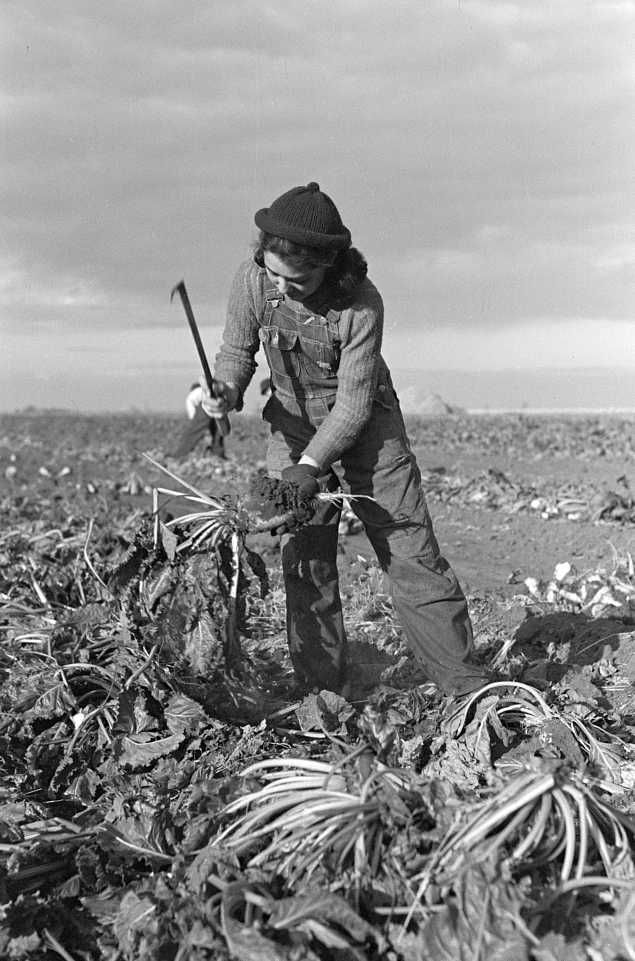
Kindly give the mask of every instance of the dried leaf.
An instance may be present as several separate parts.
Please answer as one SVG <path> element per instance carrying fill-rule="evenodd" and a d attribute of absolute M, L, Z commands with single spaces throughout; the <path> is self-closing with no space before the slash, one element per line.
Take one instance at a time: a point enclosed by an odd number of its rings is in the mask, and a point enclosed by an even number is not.
<path fill-rule="evenodd" d="M 316 889 L 299 896 L 277 900 L 269 918 L 269 925 L 278 930 L 289 930 L 302 925 L 308 921 L 321 923 L 323 934 L 327 932 L 334 940 L 328 942 L 314 929 L 318 938 L 327 946 L 347 947 L 352 940 L 361 943 L 368 941 L 376 941 L 378 935 L 375 929 L 358 915 L 343 897 Z M 336 944 L 335 938 L 341 943 Z"/>
<path fill-rule="evenodd" d="M 199 703 L 182 694 L 175 694 L 170 699 L 165 707 L 164 712 L 165 721 L 170 731 L 176 734 L 196 734 L 208 718 L 204 710 Z"/>
<path fill-rule="evenodd" d="M 305 731 L 316 730 L 327 730 L 331 732 L 346 733 L 346 723 L 355 713 L 354 708 L 342 697 L 332 691 L 324 690 L 317 694 L 309 694 L 295 710 L 301 729 Z"/>
<path fill-rule="evenodd" d="M 571 941 L 566 941 L 562 934 L 549 932 L 541 941 L 539 946 L 532 947 L 532 958 L 536 961 L 581 961 L 585 956 L 585 951 L 583 943 L 581 939 L 577 938 Z"/>
<path fill-rule="evenodd" d="M 162 522 L 160 522 L 159 527 L 162 546 L 169 561 L 173 561 L 176 555 L 176 550 L 178 543 L 178 536 Z"/>
<path fill-rule="evenodd" d="M 242 882 L 227 885 L 223 892 L 221 906 L 221 915 L 222 929 L 230 952 L 241 961 L 291 961 L 291 950 L 278 944 L 264 936 L 254 925 L 243 923 L 245 897 L 250 895 L 250 887 Z"/>
<path fill-rule="evenodd" d="M 134 891 L 129 891 L 123 897 L 113 925 L 115 935 L 122 950 L 128 958 L 135 945 L 137 938 L 148 925 L 156 924 L 156 905 L 147 897 L 138 897 Z"/>
<path fill-rule="evenodd" d="M 523 903 L 515 886 L 497 876 L 496 869 L 487 864 L 469 867 L 455 883 L 455 895 L 446 899 L 444 908 L 433 915 L 424 925 L 421 932 L 421 961 L 529 961 L 529 946 L 524 932 L 525 927 L 520 914 Z"/>
<path fill-rule="evenodd" d="M 146 767 L 159 758 L 167 756 L 177 749 L 183 740 L 183 733 L 175 733 L 163 738 L 158 738 L 148 731 L 137 734 L 117 738 L 113 746 L 117 758 L 123 766 L 135 769 Z"/>

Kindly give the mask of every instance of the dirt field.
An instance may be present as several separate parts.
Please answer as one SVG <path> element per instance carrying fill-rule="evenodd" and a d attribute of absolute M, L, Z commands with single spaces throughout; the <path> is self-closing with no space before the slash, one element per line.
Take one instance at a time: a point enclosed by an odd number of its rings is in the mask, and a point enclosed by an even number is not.
<path fill-rule="evenodd" d="M 635 550 L 635 509 L 628 484 L 635 460 L 635 418 L 479 415 L 474 417 L 408 419 L 408 429 L 422 474 L 438 539 L 470 598 L 475 598 L 475 616 L 487 609 L 489 620 L 482 629 L 512 630 L 525 618 L 526 610 L 511 600 L 526 592 L 523 582 L 529 576 L 548 583 L 558 563 L 569 561 L 579 573 L 600 568 L 610 569 L 615 559 Z M 135 511 L 139 516 L 151 512 L 150 486 L 170 482 L 140 456 L 144 450 L 189 482 L 218 495 L 245 494 L 249 472 L 264 465 L 267 429 L 258 418 L 236 416 L 227 446 L 228 460 L 224 464 L 205 453 L 203 445 L 180 462 L 170 457 L 184 423 L 179 417 L 164 415 L 75 416 L 70 413 L 28 413 L 0 417 L 0 492 L 12 500 L 15 517 L 21 516 L 14 500 L 27 502 L 35 495 L 44 499 L 41 510 L 30 504 L 45 524 L 48 504 L 76 504 L 90 517 L 103 513 L 114 527 Z M 354 587 L 360 569 L 359 556 L 374 564 L 374 554 L 362 532 L 340 537 L 340 566 L 344 591 Z M 273 572 L 279 564 L 276 543 L 267 534 L 249 541 L 264 557 Z M 632 506 L 616 520 L 608 509 L 600 518 L 598 506 L 610 504 L 610 491 Z M 578 497 L 581 509 L 559 510 L 558 503 Z M 547 510 L 529 508 L 533 493 Z"/>
<path fill-rule="evenodd" d="M 532 576 L 548 580 L 558 562 L 570 560 L 582 569 L 612 562 L 611 543 L 619 553 L 635 548 L 634 528 L 567 520 L 560 517 L 546 521 L 538 515 L 521 512 L 511 515 L 490 511 L 477 505 L 442 504 L 431 501 L 430 508 L 439 542 L 468 593 L 493 593 L 508 597 L 518 590 L 509 580 Z M 519 460 L 501 453 L 492 458 L 481 455 L 477 449 L 458 454 L 437 447 L 432 453 L 419 445 L 414 451 L 422 468 L 444 466 L 451 472 L 469 478 L 492 467 L 512 478 L 529 480 L 540 488 L 554 488 L 561 484 L 579 481 L 600 489 L 613 486 L 620 475 L 633 476 L 633 463 L 626 459 L 610 458 L 591 464 L 572 458 L 543 458 L 540 462 Z M 362 535 L 345 541 L 346 551 L 369 550 L 368 543 Z"/>
<path fill-rule="evenodd" d="M 635 501 L 630 486 L 635 458 L 635 419 L 608 417 L 479 416 L 408 422 L 438 539 L 467 592 L 476 638 L 476 655 L 498 681 L 458 703 L 434 690 L 405 646 L 369 544 L 349 511 L 342 518 L 339 563 L 354 677 L 348 701 L 326 690 L 299 700 L 291 691 L 277 540 L 268 534 L 244 535 L 240 516 L 253 471 L 264 464 L 266 433 L 261 421 L 235 416 L 224 462 L 199 449 L 178 462 L 170 454 L 184 425 L 180 418 L 143 414 L 103 417 L 31 411 L 0 417 L 0 837 L 0 957 L 29 961 L 155 961 L 259 961 L 463 961 L 488 958 L 512 961 L 627 961 L 633 955 L 635 764 Z M 184 516 L 202 503 L 162 493 L 156 524 L 152 492 L 161 487 L 188 493 L 181 480 L 212 496 L 227 533 L 197 544 Z M 171 477 L 142 456 L 144 452 L 177 476 Z"/>

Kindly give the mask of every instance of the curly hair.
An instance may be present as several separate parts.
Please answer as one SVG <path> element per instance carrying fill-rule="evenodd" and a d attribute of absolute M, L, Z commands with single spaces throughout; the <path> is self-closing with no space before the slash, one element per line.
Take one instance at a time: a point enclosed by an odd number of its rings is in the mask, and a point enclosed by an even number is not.
<path fill-rule="evenodd" d="M 264 253 L 269 251 L 298 269 L 313 269 L 319 267 L 326 267 L 324 281 L 333 290 L 336 300 L 345 304 L 351 301 L 355 291 L 367 276 L 367 263 L 362 253 L 356 248 L 352 247 L 342 250 L 304 246 L 260 230 L 260 235 L 254 251 L 254 260 L 260 267 L 264 267 Z"/>

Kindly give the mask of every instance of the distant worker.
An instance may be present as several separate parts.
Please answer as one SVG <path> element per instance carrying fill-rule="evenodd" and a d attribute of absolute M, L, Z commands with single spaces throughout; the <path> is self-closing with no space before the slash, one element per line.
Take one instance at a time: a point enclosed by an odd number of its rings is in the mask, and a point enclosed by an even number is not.
<path fill-rule="evenodd" d="M 208 439 L 207 451 L 212 455 L 221 459 L 226 459 L 223 436 L 220 432 L 215 418 L 209 416 L 202 408 L 203 391 L 201 385 L 197 382 L 192 384 L 185 400 L 186 411 L 189 422 L 181 435 L 178 445 L 172 456 L 179 458 L 186 456 L 204 439 Z"/>

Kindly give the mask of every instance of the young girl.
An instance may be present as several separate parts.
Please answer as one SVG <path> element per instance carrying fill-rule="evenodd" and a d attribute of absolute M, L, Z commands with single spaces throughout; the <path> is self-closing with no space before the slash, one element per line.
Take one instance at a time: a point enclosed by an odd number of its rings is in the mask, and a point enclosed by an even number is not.
<path fill-rule="evenodd" d="M 389 581 L 394 607 L 410 646 L 430 677 L 445 693 L 463 694 L 487 682 L 480 668 L 471 662 L 472 632 L 465 597 L 449 564 L 440 554 L 421 486 L 421 476 L 409 443 L 390 373 L 381 355 L 383 308 L 381 296 L 366 275 L 367 266 L 332 200 L 314 183 L 291 189 L 254 215 L 261 237 L 253 258 L 240 265 L 231 290 L 223 342 L 216 359 L 217 398 L 206 394 L 203 407 L 213 417 L 241 408 L 243 394 L 255 371 L 255 355 L 262 344 L 270 368 L 272 393 L 262 414 L 271 427 L 267 461 L 270 474 L 297 482 L 309 497 L 322 489 L 370 496 L 351 501 Z M 338 583 L 337 542 L 340 511 L 332 504 L 321 505 L 309 525 L 283 534 L 281 545 L 287 612 L 287 635 L 292 662 L 301 690 L 318 686 L 340 692 L 347 682 L 346 641 Z"/>

